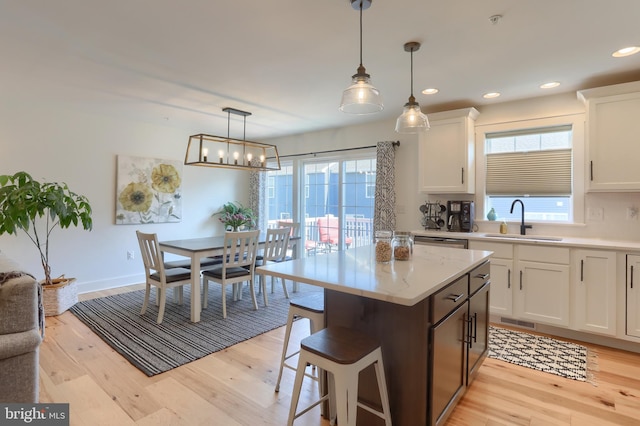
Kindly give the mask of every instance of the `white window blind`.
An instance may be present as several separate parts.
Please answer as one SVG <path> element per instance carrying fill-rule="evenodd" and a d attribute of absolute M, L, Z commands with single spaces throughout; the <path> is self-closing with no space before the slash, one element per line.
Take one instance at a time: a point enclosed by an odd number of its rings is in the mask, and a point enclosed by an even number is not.
<path fill-rule="evenodd" d="M 486 195 L 512 195 L 516 196 L 529 195 L 533 196 L 572 195 L 572 149 L 557 149 L 551 150 L 487 154 L 486 159 Z"/>

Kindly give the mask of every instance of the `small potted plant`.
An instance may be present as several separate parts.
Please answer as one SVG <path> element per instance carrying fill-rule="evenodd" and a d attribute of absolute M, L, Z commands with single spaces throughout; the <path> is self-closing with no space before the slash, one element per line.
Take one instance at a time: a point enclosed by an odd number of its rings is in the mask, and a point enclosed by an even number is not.
<path fill-rule="evenodd" d="M 245 207 L 240 203 L 227 202 L 229 203 L 224 204 L 220 210 L 212 215 L 215 216 L 219 216 L 219 220 L 225 225 L 225 230 L 237 231 L 245 227 L 253 228 L 256 223 L 256 217 L 252 209 Z"/>
<path fill-rule="evenodd" d="M 52 232 L 56 227 L 63 229 L 72 226 L 81 226 L 86 230 L 92 230 L 91 208 L 88 199 L 69 190 L 67 184 L 54 182 L 38 182 L 25 172 L 19 172 L 13 175 L 0 175 L 0 234 L 17 234 L 21 230 L 26 233 L 39 252 L 45 278 L 42 282 L 45 315 L 59 315 L 77 302 L 77 290 L 73 284 L 74 278 L 65 279 L 63 275 L 60 279 L 52 279 L 49 261 L 49 239 Z"/>

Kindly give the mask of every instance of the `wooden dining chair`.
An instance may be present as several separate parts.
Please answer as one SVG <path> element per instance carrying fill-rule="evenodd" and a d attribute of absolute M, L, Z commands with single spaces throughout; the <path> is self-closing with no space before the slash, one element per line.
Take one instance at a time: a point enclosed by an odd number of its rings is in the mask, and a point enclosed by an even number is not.
<path fill-rule="evenodd" d="M 287 253 L 283 261 L 287 261 L 292 260 L 298 258 L 298 242 L 300 238 L 300 222 L 294 222 L 290 220 L 282 220 L 277 222 L 277 227 L 289 227 L 291 228 L 289 244 L 288 245 Z M 293 291 L 296 292 L 298 291 L 298 283 L 294 281 L 293 284 Z M 283 286 L 286 286 L 286 280 L 283 278 L 281 278 L 283 282 Z M 272 281 L 272 294 L 273 292 L 273 283 Z M 293 241 L 291 237 L 296 237 Z"/>
<path fill-rule="evenodd" d="M 254 310 L 258 310 L 254 287 L 255 267 L 258 243 L 259 230 L 252 231 L 230 232 L 225 233 L 223 256 L 223 264 L 209 269 L 202 270 L 203 286 L 203 308 L 207 308 L 208 291 L 210 282 L 215 282 L 222 285 L 222 302 L 223 318 L 227 318 L 226 307 L 226 284 L 239 284 L 245 282 L 249 282 L 250 290 L 253 302 Z"/>
<path fill-rule="evenodd" d="M 287 227 L 277 228 L 268 229 L 262 254 L 257 257 L 256 267 L 265 265 L 269 262 L 277 262 L 284 261 L 287 253 L 289 238 L 291 229 Z M 268 307 L 268 300 L 266 288 L 266 277 L 258 271 L 260 286 L 263 296 L 264 305 Z M 282 281 L 283 291 L 287 299 L 289 297 L 284 279 Z M 275 277 L 271 276 L 271 290 L 273 293 L 274 287 Z"/>
<path fill-rule="evenodd" d="M 149 300 L 151 286 L 156 286 L 158 295 L 158 304 L 159 308 L 157 322 L 159 325 L 163 319 L 165 309 L 167 289 L 176 288 L 178 292 L 178 303 L 183 304 L 183 297 L 182 286 L 191 284 L 191 270 L 184 268 L 176 268 L 166 269 L 164 265 L 163 258 L 158 242 L 157 234 L 149 234 L 136 231 L 138 241 L 145 270 L 145 295 L 141 315 L 145 314 Z"/>

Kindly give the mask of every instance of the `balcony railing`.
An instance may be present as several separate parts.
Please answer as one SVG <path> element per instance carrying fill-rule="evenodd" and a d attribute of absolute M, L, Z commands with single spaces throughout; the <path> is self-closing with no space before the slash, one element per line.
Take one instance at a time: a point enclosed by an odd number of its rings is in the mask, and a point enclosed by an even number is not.
<path fill-rule="evenodd" d="M 343 222 L 342 232 L 336 232 L 339 238 L 338 241 L 328 241 L 323 236 L 318 223 L 318 219 L 336 218 L 332 216 L 305 218 L 305 222 L 303 227 L 301 227 L 301 233 L 303 237 L 302 246 L 305 250 L 307 256 L 326 253 L 344 248 L 346 249 L 371 244 L 373 240 L 373 219 L 360 217 L 346 216 Z M 268 222 L 268 228 L 276 227 L 278 221 L 274 220 Z M 340 237 L 344 239 L 344 244 Z M 331 228 L 332 231 L 337 228 Z"/>

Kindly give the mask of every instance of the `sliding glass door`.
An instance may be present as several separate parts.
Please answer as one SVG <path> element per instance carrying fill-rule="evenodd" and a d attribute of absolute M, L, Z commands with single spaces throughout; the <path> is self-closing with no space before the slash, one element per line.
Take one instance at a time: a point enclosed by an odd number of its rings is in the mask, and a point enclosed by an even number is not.
<path fill-rule="evenodd" d="M 294 159 L 281 163 L 281 170 L 267 173 L 266 198 L 269 227 L 275 227 L 279 221 L 300 222 L 303 251 L 299 255 L 318 255 L 372 243 L 376 161 L 374 150 L 365 152 L 345 154 L 343 158 L 334 158 Z"/>

